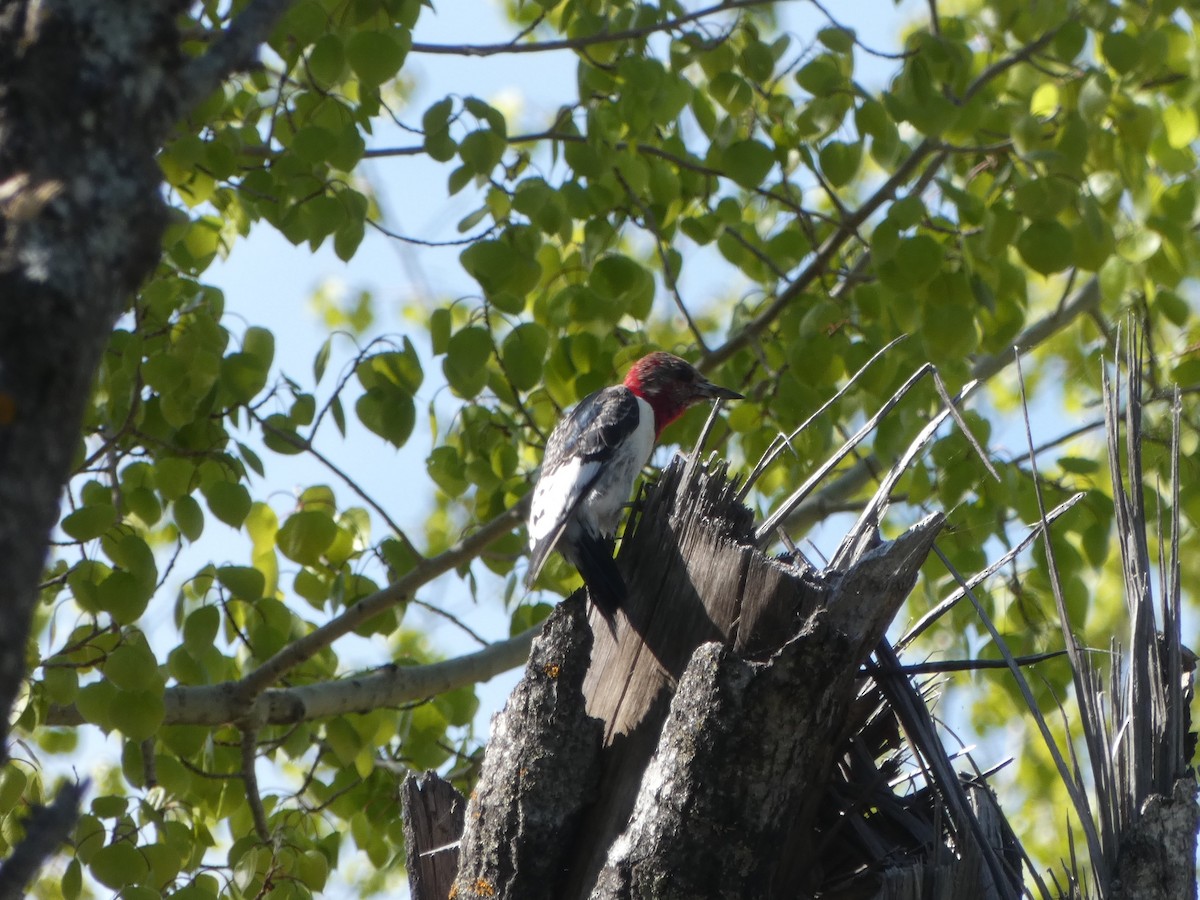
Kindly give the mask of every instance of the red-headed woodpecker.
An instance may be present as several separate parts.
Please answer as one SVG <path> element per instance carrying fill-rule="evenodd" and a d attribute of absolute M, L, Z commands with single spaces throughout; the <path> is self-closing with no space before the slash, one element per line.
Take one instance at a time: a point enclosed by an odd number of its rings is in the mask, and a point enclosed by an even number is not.
<path fill-rule="evenodd" d="M 614 536 L 622 507 L 629 501 L 636 476 L 648 461 L 656 440 L 664 428 L 694 404 L 706 400 L 743 398 L 737 392 L 711 384 L 692 365 L 669 353 L 655 352 L 640 359 L 630 370 L 623 383 L 591 393 L 558 422 L 547 442 L 541 472 L 533 494 L 528 526 L 531 555 L 525 584 L 531 585 L 554 548 L 578 569 L 594 602 L 611 625 L 615 611 L 625 597 L 625 583 L 613 560 Z"/>

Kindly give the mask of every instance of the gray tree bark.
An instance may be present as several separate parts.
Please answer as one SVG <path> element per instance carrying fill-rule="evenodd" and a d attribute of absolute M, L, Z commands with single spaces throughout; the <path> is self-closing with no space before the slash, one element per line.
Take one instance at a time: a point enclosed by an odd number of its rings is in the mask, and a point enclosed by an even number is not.
<path fill-rule="evenodd" d="M 0 630 L 0 749 L 7 746 L 9 715 L 25 674 L 26 649 L 51 532 L 58 518 L 60 498 L 79 445 L 83 410 L 98 361 L 118 316 L 159 260 L 166 216 L 155 155 L 175 122 L 235 70 L 251 63 L 256 49 L 288 4 L 282 0 L 254 0 L 202 58 L 188 60 L 182 52 L 176 19 L 188 5 L 182 0 L 0 0 L 0 557 L 4 562 L 0 593 L 5 625 Z M 22 886 L 39 862 L 18 851 L 0 873 L 0 898 L 21 896 Z M 52 834 L 40 827 L 39 847 L 44 858 L 68 833 L 75 816 L 58 812 Z M 74 807 L 78 790 L 63 796 Z"/>

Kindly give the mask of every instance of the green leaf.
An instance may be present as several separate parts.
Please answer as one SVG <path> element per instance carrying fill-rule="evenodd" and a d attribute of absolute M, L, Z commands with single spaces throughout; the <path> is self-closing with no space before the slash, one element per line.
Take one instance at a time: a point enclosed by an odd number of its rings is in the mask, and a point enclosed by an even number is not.
<path fill-rule="evenodd" d="M 510 636 L 515 636 L 543 622 L 553 610 L 553 605 L 542 603 L 535 604 L 523 604 L 514 610 L 510 622 Z"/>
<path fill-rule="evenodd" d="M 821 168 L 826 178 L 833 187 L 840 187 L 850 182 L 857 173 L 862 155 L 862 146 L 861 142 L 849 143 L 838 141 L 828 141 L 822 149 L 819 156 Z"/>
<path fill-rule="evenodd" d="M 398 72 L 411 45 L 411 37 L 406 29 L 397 28 L 386 31 L 357 31 L 350 39 L 346 47 L 346 58 L 355 75 L 368 87 L 375 87 L 390 79 Z"/>
<path fill-rule="evenodd" d="M 245 519 L 246 529 L 253 543 L 253 550 L 255 557 L 274 549 L 276 536 L 278 531 L 278 520 L 274 511 L 267 505 L 260 502 L 255 502 Z"/>
<path fill-rule="evenodd" d="M 734 141 L 724 152 L 721 159 L 726 174 L 742 187 L 753 188 L 760 185 L 774 164 L 774 155 L 769 147 L 761 142 L 753 140 Z"/>
<path fill-rule="evenodd" d="M 329 874 L 329 862 L 323 853 L 315 850 L 307 850 L 299 857 L 297 871 L 300 881 L 311 891 L 318 893 L 324 890 Z"/>
<path fill-rule="evenodd" d="M 451 726 L 463 727 L 470 724 L 479 708 L 479 701 L 475 693 L 473 686 L 467 685 L 439 695 L 436 700 L 438 707 Z"/>
<path fill-rule="evenodd" d="M 76 706 L 81 715 L 86 722 L 97 725 L 107 730 L 112 728 L 111 710 L 113 702 L 118 693 L 118 689 L 106 680 L 101 680 L 81 687 L 76 700 Z"/>
<path fill-rule="evenodd" d="M 237 403 L 248 403 L 265 387 L 268 377 L 268 369 L 263 367 L 260 360 L 248 353 L 233 353 L 223 359 L 221 369 L 221 383 Z"/>
<path fill-rule="evenodd" d="M 536 323 L 528 322 L 517 326 L 505 338 L 501 347 L 501 359 L 505 370 L 516 390 L 527 391 L 538 385 L 542 377 L 543 366 L 549 343 L 549 336 L 546 329 Z"/>
<path fill-rule="evenodd" d="M 151 488 L 139 486 L 126 489 L 122 495 L 127 512 L 135 516 L 147 526 L 153 526 L 158 523 L 162 515 L 162 508 L 157 495 Z"/>
<path fill-rule="evenodd" d="M 489 332 L 477 326 L 470 326 L 455 333 L 448 343 L 446 357 L 443 362 L 443 371 L 452 389 L 462 397 L 473 397 L 482 389 L 486 382 L 487 373 L 486 366 L 492 352 L 492 341 Z"/>
<path fill-rule="evenodd" d="M 200 658 L 203 653 L 214 646 L 220 623 L 220 613 L 216 606 L 203 606 L 190 613 L 184 621 L 183 632 L 183 642 L 184 646 L 192 656 Z"/>
<path fill-rule="evenodd" d="M 841 27 L 828 27 L 820 30 L 817 34 L 818 40 L 828 48 L 838 53 L 849 53 L 853 48 L 856 37 L 855 30 Z"/>
<path fill-rule="evenodd" d="M 413 431 L 416 416 L 415 405 L 411 397 L 395 390 L 372 388 L 360 396 L 355 402 L 355 411 L 360 421 L 371 431 L 397 447 L 401 447 L 407 442 Z"/>
<path fill-rule="evenodd" d="M 499 164 L 507 147 L 507 143 L 502 136 L 489 129 L 480 129 L 467 134 L 458 145 L 458 153 L 466 168 L 476 174 L 487 175 Z"/>
<path fill-rule="evenodd" d="M 427 472 L 436 485 L 449 496 L 456 497 L 462 494 L 470 486 L 465 477 L 463 464 L 458 452 L 454 448 L 442 446 L 433 449 L 426 463 Z"/>
<path fill-rule="evenodd" d="M 0 777 L 0 812 L 7 815 L 17 804 L 21 799 L 27 785 L 28 779 L 24 772 L 17 766 L 7 765 Z"/>
<path fill-rule="evenodd" d="M 78 694 L 79 684 L 78 674 L 74 668 L 52 668 L 46 667 L 44 671 L 43 683 L 48 697 L 55 705 L 66 706 L 73 702 Z M 0 803 L 0 813 L 5 811 L 2 803 Z"/>
<path fill-rule="evenodd" d="M 1058 220 L 1035 220 L 1028 225 L 1017 241 L 1017 249 L 1023 260 L 1035 271 L 1043 275 L 1047 275 L 1061 271 L 1071 266 L 1073 253 L 1073 242 L 1071 234 Z"/>
<path fill-rule="evenodd" d="M 62 530 L 73 539 L 79 541 L 88 541 L 99 537 L 117 522 L 116 509 L 110 504 L 97 504 L 83 507 L 65 517 L 61 523 Z"/>
<path fill-rule="evenodd" d="M 247 328 L 243 336 L 242 345 L 243 352 L 258 360 L 262 369 L 269 370 L 274 360 L 275 346 L 275 338 L 272 332 L 264 328 L 252 326 Z"/>
<path fill-rule="evenodd" d="M 266 417 L 263 421 L 263 442 L 266 447 L 276 453 L 283 455 L 296 455 L 304 452 L 306 441 L 298 434 L 290 417 L 279 413 L 275 413 Z"/>
<path fill-rule="evenodd" d="M 1105 35 L 1101 42 L 1101 51 L 1106 61 L 1120 74 L 1126 74 L 1138 64 L 1141 54 L 1139 41 L 1127 32 L 1113 32 Z"/>
<path fill-rule="evenodd" d="M 939 271 L 944 255 L 943 249 L 940 243 L 928 235 L 919 234 L 911 238 L 901 240 L 892 256 L 879 266 L 878 271 L 881 282 L 894 291 L 909 291 L 931 280 Z"/>
<path fill-rule="evenodd" d="M 81 896 L 82 886 L 82 871 L 80 861 L 76 859 L 70 859 L 67 863 L 60 884 L 60 888 L 63 895 L 63 900 L 77 900 Z"/>
<path fill-rule="evenodd" d="M 451 336 L 452 322 L 450 311 L 444 308 L 437 308 L 430 313 L 430 321 L 429 328 L 431 339 L 431 350 L 434 355 L 441 355 L 447 352 L 449 341 Z"/>
<path fill-rule="evenodd" d="M 165 500 L 172 501 L 189 494 L 193 486 L 193 481 L 196 471 L 196 464 L 189 460 L 170 456 L 157 459 L 154 464 L 155 474 L 155 484 Z"/>
<path fill-rule="evenodd" d="M 102 884 L 114 890 L 137 884 L 149 873 L 149 867 L 145 859 L 134 844 L 126 840 L 117 841 L 97 851 L 90 861 L 89 868 L 93 877 Z"/>
<path fill-rule="evenodd" d="M 1065 472 L 1081 475 L 1091 475 L 1096 473 L 1099 469 L 1099 464 L 1097 460 L 1090 458 L 1063 456 L 1058 459 L 1058 465 Z"/>
<path fill-rule="evenodd" d="M 589 276 L 588 283 L 597 296 L 612 302 L 619 314 L 628 314 L 642 321 L 648 317 L 654 296 L 654 278 L 646 269 L 630 258 L 622 255 L 610 255 L 597 262 Z"/>
<path fill-rule="evenodd" d="M 326 162 L 337 148 L 337 136 L 328 129 L 318 126 L 309 125 L 300 129 L 291 138 L 290 149 L 297 159 L 314 166 Z M 321 196 L 312 200 L 331 202 L 336 205 L 337 201 L 327 196 Z M 307 211 L 312 212 L 312 207 Z"/>
<path fill-rule="evenodd" d="M 288 418 L 298 426 L 307 426 L 311 424 L 315 415 L 316 409 L 315 397 L 310 394 L 297 394 L 288 414 Z"/>
<path fill-rule="evenodd" d="M 840 66 L 835 58 L 827 54 L 823 54 L 805 65 L 797 72 L 795 79 L 798 85 L 815 97 L 828 96 L 844 84 L 845 77 Z"/>
<path fill-rule="evenodd" d="M 138 534 L 124 533 L 110 542 L 106 539 L 104 547 L 109 558 L 129 572 L 146 591 L 153 590 L 157 577 L 157 569 L 153 553 L 146 541 Z"/>
<path fill-rule="evenodd" d="M 753 91 L 750 85 L 739 76 L 731 72 L 726 71 L 718 74 L 709 82 L 709 92 L 712 98 L 732 115 L 739 115 L 749 106 L 753 99 Z"/>
<path fill-rule="evenodd" d="M 157 691 L 119 691 L 113 700 L 110 712 L 111 725 L 133 741 L 142 741 L 154 736 L 162 725 L 165 713 L 165 708 L 161 690 Z"/>
<path fill-rule="evenodd" d="M 204 526 L 204 517 L 203 512 L 199 504 L 191 495 L 178 498 L 174 503 L 172 509 L 173 519 L 181 534 L 191 542 L 195 542 L 202 534 Z"/>
<path fill-rule="evenodd" d="M 332 347 L 332 336 L 323 342 L 314 359 L 313 368 L 314 381 L 319 384 L 322 379 L 328 363 Z"/>
<path fill-rule="evenodd" d="M 487 240 L 476 242 L 461 253 L 460 260 L 464 269 L 475 279 L 489 296 L 506 292 L 522 297 L 536 285 L 541 274 L 541 266 L 535 259 L 522 253 L 507 242 Z"/>
<path fill-rule="evenodd" d="M 210 510 L 219 520 L 232 527 L 239 529 L 250 509 L 251 501 L 249 493 L 245 486 L 236 482 L 217 480 L 201 488 Z"/>
<path fill-rule="evenodd" d="M 336 34 L 325 34 L 313 45 L 308 58 L 308 70 L 319 87 L 327 89 L 341 79 L 346 63 L 345 54 L 341 39 Z"/>
<path fill-rule="evenodd" d="M 256 601 L 265 595 L 265 578 L 260 571 L 252 567 L 227 565 L 217 568 L 217 577 L 219 582 L 237 598 L 250 602 Z"/>
<path fill-rule="evenodd" d="M 114 649 L 104 661 L 103 670 L 104 674 L 115 686 L 124 690 L 140 690 L 156 682 L 161 683 L 157 661 L 146 645 L 128 642 Z"/>
<path fill-rule="evenodd" d="M 1190 317 L 1191 311 L 1187 302 L 1175 292 L 1167 290 L 1158 290 L 1154 296 L 1153 305 L 1154 309 L 1162 314 L 1173 324 L 1178 327 L 1183 327 Z"/>
<path fill-rule="evenodd" d="M 449 128 L 453 104 L 452 100 L 447 98 L 432 105 L 425 113 L 422 120 L 425 150 L 432 159 L 439 162 L 446 162 L 453 158 L 457 150 L 457 144 L 451 136 Z"/>
<path fill-rule="evenodd" d="M 280 529 L 277 538 L 278 548 L 283 555 L 295 562 L 311 565 L 319 564 L 322 553 L 333 543 L 337 533 L 337 526 L 328 513 L 316 511 L 300 511 L 289 516 Z"/>
<path fill-rule="evenodd" d="M 360 364 L 356 370 L 356 374 L 364 388 L 369 389 L 391 385 L 410 395 L 418 391 L 423 381 L 423 373 L 419 358 L 414 346 L 406 335 L 403 340 L 403 350 L 386 352 L 373 355 Z"/>
<path fill-rule="evenodd" d="M 154 586 L 145 584 L 128 571 L 118 570 L 111 573 L 98 587 L 96 594 L 96 602 L 99 608 L 109 613 L 115 621 L 121 624 L 132 624 L 145 612 Z"/>

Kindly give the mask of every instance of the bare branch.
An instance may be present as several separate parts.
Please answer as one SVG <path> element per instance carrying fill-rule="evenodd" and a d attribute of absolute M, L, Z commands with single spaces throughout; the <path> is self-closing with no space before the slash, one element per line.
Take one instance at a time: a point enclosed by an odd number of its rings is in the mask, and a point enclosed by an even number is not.
<path fill-rule="evenodd" d="M 1004 567 L 1031 545 L 1042 535 L 1040 520 L 1028 532 L 1018 544 L 983 570 L 972 576 L 965 585 L 957 589 L 921 617 L 896 644 L 896 650 L 901 651 L 926 630 L 939 618 L 965 597 L 967 589 L 973 589 Z M 1054 521 L 1085 497 L 1085 493 L 1077 493 L 1048 513 L 1046 517 L 1047 524 Z"/>

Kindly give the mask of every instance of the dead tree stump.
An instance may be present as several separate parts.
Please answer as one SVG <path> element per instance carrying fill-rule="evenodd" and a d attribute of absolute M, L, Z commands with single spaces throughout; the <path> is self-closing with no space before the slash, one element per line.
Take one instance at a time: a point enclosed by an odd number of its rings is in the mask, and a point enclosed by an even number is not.
<path fill-rule="evenodd" d="M 582 591 L 562 604 L 551 617 L 512 700 L 495 721 L 479 784 L 469 802 L 453 896 L 522 898 L 757 897 L 788 894 L 806 874 L 793 864 L 831 771 L 860 686 L 860 668 L 907 595 L 943 521 L 931 515 L 898 539 L 862 553 L 844 572 L 817 573 L 803 565 L 769 558 L 753 547 L 753 514 L 734 500 L 736 490 L 722 467 L 711 470 L 676 459 L 649 491 L 628 529 L 618 560 L 631 592 L 613 636 L 595 611 L 584 624 Z"/>

